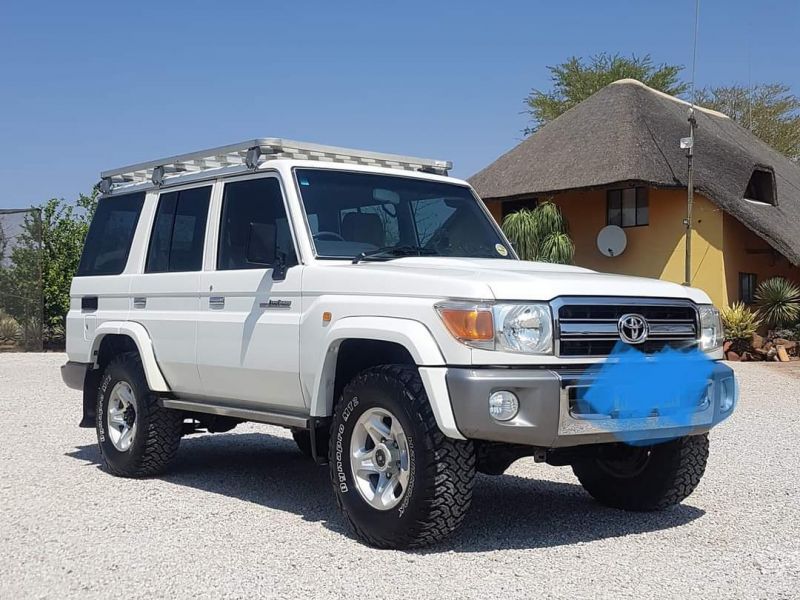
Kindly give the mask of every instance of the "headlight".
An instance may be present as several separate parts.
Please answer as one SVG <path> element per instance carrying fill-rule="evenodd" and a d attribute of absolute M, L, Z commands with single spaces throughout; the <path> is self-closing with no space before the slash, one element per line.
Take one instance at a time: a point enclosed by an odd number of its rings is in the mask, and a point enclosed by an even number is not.
<path fill-rule="evenodd" d="M 700 321 L 700 350 L 707 352 L 716 350 L 722 346 L 724 337 L 723 328 L 719 311 L 712 305 L 700 305 L 698 309 Z"/>
<path fill-rule="evenodd" d="M 494 304 L 482 303 L 446 302 L 435 305 L 437 310 L 445 325 L 452 335 L 467 345 L 477 348 L 529 354 L 551 354 L 553 350 L 552 335 L 552 321 L 549 305 L 541 303 L 500 303 Z"/>

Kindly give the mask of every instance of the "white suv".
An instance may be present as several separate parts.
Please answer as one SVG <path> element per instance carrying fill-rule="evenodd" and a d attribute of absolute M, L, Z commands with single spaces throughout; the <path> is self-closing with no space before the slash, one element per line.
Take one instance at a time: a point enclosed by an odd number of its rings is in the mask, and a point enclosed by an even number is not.
<path fill-rule="evenodd" d="M 328 463 L 337 502 L 358 537 L 378 547 L 415 547 L 439 540 L 461 524 L 469 508 L 476 471 L 498 475 L 522 455 L 555 465 L 570 465 L 588 492 L 605 504 L 629 510 L 656 510 L 678 503 L 694 490 L 706 466 L 709 429 L 733 412 L 736 386 L 730 369 L 718 362 L 722 332 L 718 314 L 702 291 L 662 281 L 602 274 L 580 268 L 521 261 L 468 183 L 447 176 L 448 162 L 358 151 L 273 139 L 256 140 L 103 172 L 100 199 L 72 287 L 67 326 L 68 363 L 61 370 L 66 384 L 83 392 L 83 427 L 95 427 L 106 470 L 118 476 L 141 477 L 161 473 L 176 454 L 181 436 L 197 431 L 222 432 L 246 420 L 289 427 L 301 451 L 320 463 Z M 598 370 L 618 348 L 637 348 L 653 390 L 667 389 L 687 411 L 684 421 L 669 420 L 664 406 L 649 406 L 643 415 L 615 403 L 600 409 L 586 400 L 588 390 L 613 389 L 622 398 L 624 385 Z M 656 356 L 669 347 L 709 357 L 701 392 L 688 393 L 679 379 L 659 380 Z"/>

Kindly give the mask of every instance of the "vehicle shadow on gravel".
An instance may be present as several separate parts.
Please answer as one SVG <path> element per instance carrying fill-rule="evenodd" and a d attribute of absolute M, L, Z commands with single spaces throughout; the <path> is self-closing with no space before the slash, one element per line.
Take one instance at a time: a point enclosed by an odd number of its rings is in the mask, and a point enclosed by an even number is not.
<path fill-rule="evenodd" d="M 441 544 L 414 552 L 418 554 L 432 554 L 444 552 L 477 552 L 501 549 L 517 549 L 561 546 L 672 528 L 686 524 L 702 516 L 705 511 L 685 504 L 666 511 L 655 513 L 628 513 L 602 507 L 593 501 L 579 485 L 532 479 L 509 475 L 494 477 L 480 475 L 476 483 L 471 510 L 461 530 Z M 331 530 L 353 538 L 336 507 L 326 467 L 318 467 L 298 452 L 293 440 L 262 433 L 246 434 L 219 434 L 185 438 L 170 470 L 160 480 L 254 503 L 274 509 L 298 514 L 308 521 L 321 523 Z M 79 447 L 66 455 L 96 466 L 100 465 L 99 449 L 93 444 Z"/>

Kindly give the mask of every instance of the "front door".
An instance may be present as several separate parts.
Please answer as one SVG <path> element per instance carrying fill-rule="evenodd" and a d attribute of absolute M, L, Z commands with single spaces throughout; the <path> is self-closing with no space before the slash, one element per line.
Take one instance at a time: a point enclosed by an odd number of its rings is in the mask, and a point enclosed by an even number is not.
<path fill-rule="evenodd" d="M 201 317 L 198 324 L 197 361 L 205 396 L 237 406 L 256 408 L 276 408 L 299 412 L 304 408 L 299 379 L 299 329 L 301 310 L 300 298 L 302 266 L 297 264 L 296 252 L 278 175 L 259 175 L 225 182 L 222 191 L 214 269 L 203 271 L 200 298 Z M 264 264 L 264 259 L 253 256 L 264 251 L 253 252 L 253 231 L 273 231 L 274 248 L 267 253 L 274 257 L 274 264 Z M 276 271 L 285 273 L 275 278 Z"/>

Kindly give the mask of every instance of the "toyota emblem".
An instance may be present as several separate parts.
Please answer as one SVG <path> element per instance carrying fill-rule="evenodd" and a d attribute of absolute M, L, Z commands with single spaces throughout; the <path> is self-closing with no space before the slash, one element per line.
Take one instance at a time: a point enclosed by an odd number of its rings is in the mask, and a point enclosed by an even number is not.
<path fill-rule="evenodd" d="M 638 314 L 624 314 L 618 321 L 618 330 L 621 340 L 629 344 L 640 344 L 646 341 L 648 336 L 649 330 L 648 324 L 644 317 Z"/>

